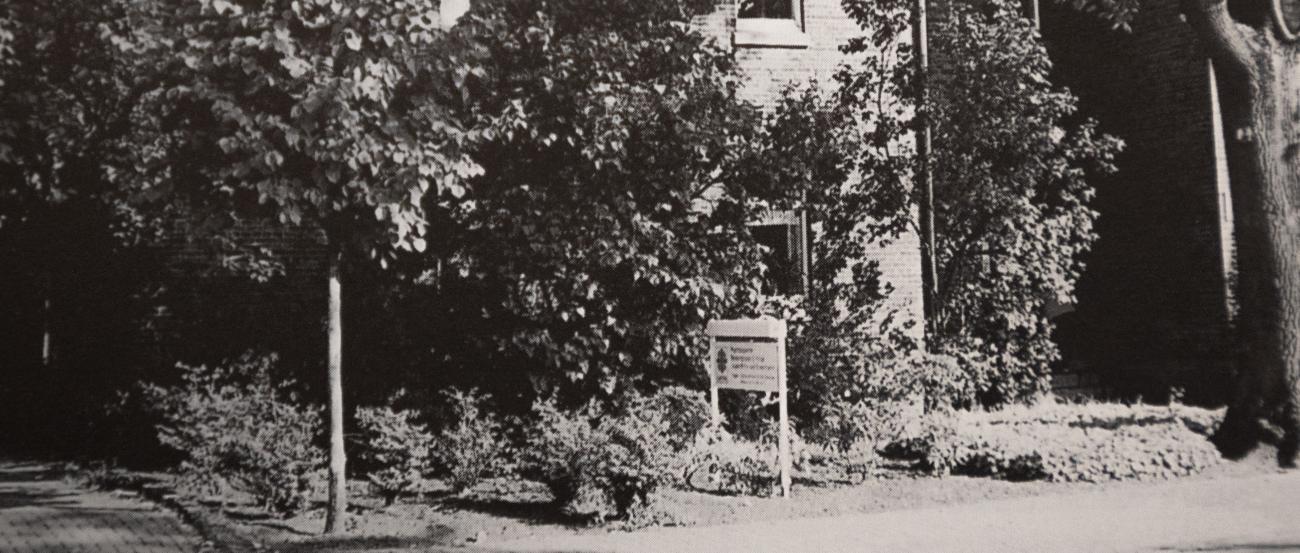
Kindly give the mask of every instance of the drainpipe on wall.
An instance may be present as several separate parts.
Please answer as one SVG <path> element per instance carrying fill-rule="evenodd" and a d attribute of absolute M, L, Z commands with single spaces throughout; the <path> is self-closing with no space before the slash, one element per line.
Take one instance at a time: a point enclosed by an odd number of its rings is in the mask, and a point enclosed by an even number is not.
<path fill-rule="evenodd" d="M 1230 177 L 1219 90 L 1217 83 L 1217 74 L 1213 61 L 1207 58 L 1206 69 L 1210 102 L 1210 116 L 1215 168 L 1215 183 L 1218 208 L 1218 224 L 1221 268 L 1223 286 L 1225 317 L 1229 325 L 1233 324 L 1236 312 L 1236 302 L 1234 286 L 1235 278 L 1235 247 L 1233 230 L 1234 224 Z"/>
<path fill-rule="evenodd" d="M 936 321 L 938 293 L 937 281 L 934 212 L 934 192 L 929 164 L 932 144 L 931 128 L 926 118 L 925 107 L 927 103 L 928 49 L 926 0 L 914 0 L 912 12 L 912 36 L 915 53 L 914 59 L 917 82 L 918 129 L 916 143 L 918 162 L 916 184 L 921 192 L 919 211 L 922 258 L 923 309 L 926 333 L 932 333 Z"/>

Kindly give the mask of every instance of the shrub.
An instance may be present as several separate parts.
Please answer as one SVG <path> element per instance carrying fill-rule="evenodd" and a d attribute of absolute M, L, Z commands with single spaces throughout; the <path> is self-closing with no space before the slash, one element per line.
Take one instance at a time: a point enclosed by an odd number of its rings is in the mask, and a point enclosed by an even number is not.
<path fill-rule="evenodd" d="M 382 407 L 365 407 L 357 409 L 357 423 L 361 433 L 361 458 L 373 467 L 366 476 L 387 505 L 392 505 L 402 494 L 414 491 L 425 481 L 424 476 L 429 467 L 431 445 L 434 438 L 425 426 L 417 422 L 420 413 L 412 410 L 396 410 L 390 401 L 389 405 Z"/>
<path fill-rule="evenodd" d="M 743 495 L 768 495 L 777 483 L 779 452 L 772 446 L 767 446 L 763 442 L 743 440 L 726 431 L 721 424 L 709 424 L 698 433 L 692 445 L 688 456 L 689 462 L 683 475 L 686 484 L 696 489 Z"/>
<path fill-rule="evenodd" d="M 663 436 L 668 445 L 674 452 L 683 450 L 691 445 L 693 439 L 711 420 L 710 406 L 703 393 L 680 386 L 668 386 L 650 395 L 634 395 L 629 402 L 628 410 L 637 413 L 642 418 L 656 421 L 662 426 Z"/>
<path fill-rule="evenodd" d="M 935 83 L 922 106 L 910 92 L 917 83 L 906 51 L 908 1 L 845 0 L 846 9 L 866 33 L 843 48 L 851 61 L 837 74 L 841 97 L 873 129 L 863 135 L 860 167 L 881 198 L 913 198 L 917 156 L 898 156 L 893 146 L 915 131 L 916 116 L 922 114 L 935 135 L 930 161 L 934 190 L 936 284 L 927 340 L 962 356 L 984 406 L 1027 400 L 1047 389 L 1048 367 L 1060 357 L 1051 337 L 1053 326 L 1043 309 L 1052 302 L 1070 303 L 1084 267 L 1085 256 L 1095 239 L 1092 179 L 1114 172 L 1122 141 L 1099 132 L 1096 123 L 1078 115 L 1078 100 L 1069 90 L 1051 84 L 1052 63 L 1034 24 L 1014 15 L 1020 4 L 1005 0 L 954 4 L 933 35 L 933 48 L 964 62 L 945 69 L 945 80 Z M 863 223 L 889 227 L 914 222 L 904 201 L 897 215 Z"/>
<path fill-rule="evenodd" d="M 598 408 L 592 404 L 573 412 L 566 412 L 560 409 L 553 400 L 538 401 L 532 408 L 534 421 L 527 431 L 527 449 L 521 453 L 521 472 L 525 477 L 539 481 L 548 487 L 556 504 L 566 508 L 576 497 L 584 478 L 584 472 L 597 462 L 596 458 L 608 444 L 608 438 L 597 431 L 591 420 L 600 415 Z"/>
<path fill-rule="evenodd" d="M 324 453 L 313 443 L 321 424 L 320 409 L 301 406 L 289 389 L 293 383 L 275 384 L 270 373 L 277 359 L 275 355 L 259 356 L 246 354 L 240 358 L 216 367 L 177 365 L 183 374 L 181 384 L 169 388 L 148 384 L 142 388 L 162 420 L 157 426 L 160 442 L 184 455 L 181 467 L 182 475 L 192 483 L 210 487 L 229 485 L 251 494 L 261 506 L 280 514 L 292 514 L 306 505 L 312 479 L 324 465 Z"/>
<path fill-rule="evenodd" d="M 1169 478 L 1196 473 L 1219 462 L 1220 455 L 1202 432 L 1215 425 L 1216 412 L 1182 406 L 1171 407 L 1131 406 L 1112 404 L 1088 404 L 1084 405 L 1047 405 L 1011 408 L 1000 412 L 969 412 L 958 415 L 949 440 L 934 440 L 926 445 L 925 464 L 935 471 L 1018 480 L 1036 479 L 1095 482 L 1109 480 Z"/>
<path fill-rule="evenodd" d="M 489 396 L 473 391 L 452 390 L 444 394 L 450 405 L 450 423 L 438 436 L 434 453 L 442 468 L 448 476 L 448 481 L 453 491 L 463 491 L 476 485 L 484 475 L 500 468 L 505 447 L 500 419 L 482 409 Z"/>
<path fill-rule="evenodd" d="M 687 441 L 680 432 L 702 424 L 702 400 L 691 398 L 689 392 L 679 389 L 668 389 L 662 393 L 647 397 L 632 395 L 621 410 L 609 411 L 591 403 L 574 411 L 563 411 L 553 400 L 539 401 L 533 408 L 535 421 L 527 432 L 527 449 L 520 458 L 523 475 L 547 484 L 558 504 L 575 513 L 584 509 L 579 503 L 586 503 L 586 513 L 598 519 L 627 516 L 632 510 L 649 505 L 651 495 L 661 486 L 671 481 L 680 451 L 686 447 Z"/>
<path fill-rule="evenodd" d="M 864 375 L 852 389 L 855 393 L 847 393 L 821 401 L 816 421 L 803 430 L 809 441 L 841 454 L 867 455 L 906 438 L 933 439 L 939 427 L 926 426 L 930 423 L 942 422 L 943 417 L 927 417 L 923 415 L 946 412 L 956 405 L 970 405 L 974 393 L 966 374 L 952 357 L 913 353 L 907 355 L 880 359 L 875 367 L 864 371 Z"/>
<path fill-rule="evenodd" d="M 897 402 L 858 402 L 836 401 L 825 406 L 823 419 L 804 430 L 808 440 L 841 456 L 869 456 L 894 439 L 900 434 L 904 416 L 901 412 L 905 406 Z"/>

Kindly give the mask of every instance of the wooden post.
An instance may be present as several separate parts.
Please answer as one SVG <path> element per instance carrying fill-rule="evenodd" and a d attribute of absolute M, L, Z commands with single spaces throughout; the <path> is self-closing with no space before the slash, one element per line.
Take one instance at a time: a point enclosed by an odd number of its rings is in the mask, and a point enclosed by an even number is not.
<path fill-rule="evenodd" d="M 711 419 L 714 424 L 720 424 L 721 420 L 719 402 L 718 381 L 713 353 L 715 350 L 716 339 L 710 336 L 710 349 L 709 347 L 710 357 L 707 361 L 709 367 L 713 367 L 708 372 L 710 376 L 710 395 Z"/>
<path fill-rule="evenodd" d="M 779 448 L 780 480 L 783 498 L 789 498 L 792 480 L 791 471 L 792 467 L 790 445 L 786 374 L 786 365 L 785 338 L 781 337 L 778 342 L 777 347 L 778 354 L 779 388 L 780 399 L 779 408 Z"/>

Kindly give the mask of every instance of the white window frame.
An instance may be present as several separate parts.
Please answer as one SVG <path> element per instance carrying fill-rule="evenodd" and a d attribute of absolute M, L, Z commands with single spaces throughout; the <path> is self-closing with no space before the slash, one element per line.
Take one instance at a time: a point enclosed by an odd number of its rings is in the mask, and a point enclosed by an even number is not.
<path fill-rule="evenodd" d="M 812 42 L 805 32 L 803 12 L 803 0 L 788 0 L 791 4 L 791 18 L 743 18 L 739 16 L 741 0 L 737 0 L 735 4 L 734 20 L 736 21 L 733 42 L 734 46 L 741 47 L 807 48 Z"/>

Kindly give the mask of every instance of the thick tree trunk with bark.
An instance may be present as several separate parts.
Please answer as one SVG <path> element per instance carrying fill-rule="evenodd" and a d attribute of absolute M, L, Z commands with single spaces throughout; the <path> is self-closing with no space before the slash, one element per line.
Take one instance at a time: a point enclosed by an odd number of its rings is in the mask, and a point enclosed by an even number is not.
<path fill-rule="evenodd" d="M 347 501 L 346 472 L 346 457 L 344 448 L 342 366 L 342 316 L 341 254 L 336 251 L 330 258 L 329 274 L 328 357 L 328 380 L 330 431 L 329 472 L 329 494 L 325 530 L 326 534 L 344 532 Z"/>
<path fill-rule="evenodd" d="M 1232 184 L 1236 241 L 1238 250 L 1237 386 L 1224 423 L 1214 439 L 1222 451 L 1230 457 L 1242 456 L 1258 444 L 1263 434 L 1261 420 L 1280 425 L 1279 463 L 1293 465 L 1300 442 L 1300 388 L 1296 387 L 1300 370 L 1300 130 L 1300 47 L 1280 40 L 1274 27 L 1254 28 L 1232 20 L 1225 3 L 1213 0 L 1189 0 L 1184 8 L 1201 38 L 1209 45 L 1217 63 L 1243 83 L 1245 105 L 1229 112 L 1228 130 L 1244 150 L 1233 173 L 1240 176 Z"/>

